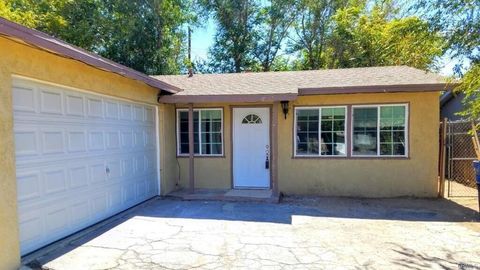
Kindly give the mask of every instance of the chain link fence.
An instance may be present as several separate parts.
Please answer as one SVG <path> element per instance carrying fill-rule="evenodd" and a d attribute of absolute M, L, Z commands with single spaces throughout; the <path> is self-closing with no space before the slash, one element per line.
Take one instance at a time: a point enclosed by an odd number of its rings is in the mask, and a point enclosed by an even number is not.
<path fill-rule="evenodd" d="M 470 121 L 448 121 L 446 127 L 446 147 L 445 152 L 446 158 L 445 167 L 447 186 L 447 193 L 448 197 L 476 197 L 477 193 L 474 169 L 473 170 L 472 161 L 476 159 L 476 156 L 472 140 L 472 135 L 469 133 L 472 127 Z"/>

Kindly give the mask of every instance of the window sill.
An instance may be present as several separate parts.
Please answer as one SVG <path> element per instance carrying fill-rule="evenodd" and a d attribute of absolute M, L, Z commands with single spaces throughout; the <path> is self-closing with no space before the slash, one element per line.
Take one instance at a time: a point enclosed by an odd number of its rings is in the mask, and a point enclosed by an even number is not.
<path fill-rule="evenodd" d="M 341 160 L 408 160 L 411 158 L 408 156 L 292 156 L 291 159 L 322 159 Z"/>
<path fill-rule="evenodd" d="M 225 155 L 200 155 L 196 154 L 198 155 L 194 155 L 194 158 L 225 158 Z M 189 158 L 189 155 L 179 155 L 177 154 L 176 158 Z"/>

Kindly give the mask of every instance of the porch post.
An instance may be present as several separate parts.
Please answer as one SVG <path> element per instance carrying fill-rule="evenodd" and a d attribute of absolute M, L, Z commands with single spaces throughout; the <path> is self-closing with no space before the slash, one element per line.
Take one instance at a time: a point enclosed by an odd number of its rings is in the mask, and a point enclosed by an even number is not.
<path fill-rule="evenodd" d="M 189 152 L 189 191 L 190 193 L 194 193 L 194 130 L 193 109 L 193 105 L 191 102 L 188 106 L 188 130 Z"/>
<path fill-rule="evenodd" d="M 274 195 L 278 195 L 278 109 L 281 103 L 277 102 L 273 102 L 272 113 L 272 125 L 271 130 L 272 128 L 271 141 L 271 161 L 272 187 L 272 191 Z"/>

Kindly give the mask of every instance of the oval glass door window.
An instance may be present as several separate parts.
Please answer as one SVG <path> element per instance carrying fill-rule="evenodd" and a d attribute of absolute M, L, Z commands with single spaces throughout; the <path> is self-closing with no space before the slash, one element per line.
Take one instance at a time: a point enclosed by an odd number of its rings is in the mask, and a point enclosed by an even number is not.
<path fill-rule="evenodd" d="M 246 116 L 245 116 L 243 120 L 242 119 L 242 124 L 261 124 L 262 122 L 261 118 L 258 115 L 254 114 L 250 114 Z"/>

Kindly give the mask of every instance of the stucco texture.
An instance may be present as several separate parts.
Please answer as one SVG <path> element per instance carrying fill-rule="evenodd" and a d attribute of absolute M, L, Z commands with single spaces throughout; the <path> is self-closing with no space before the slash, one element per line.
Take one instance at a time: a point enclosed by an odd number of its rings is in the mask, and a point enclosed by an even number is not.
<path fill-rule="evenodd" d="M 111 73 L 97 69 L 77 61 L 60 57 L 51 53 L 30 47 L 22 43 L 0 37 L 0 123 L 0 169 L 0 269 L 16 269 L 20 262 L 16 187 L 13 130 L 12 96 L 11 87 L 13 74 L 43 81 L 126 99 L 133 101 L 156 105 L 157 90 L 143 83 L 136 81 Z"/>
<path fill-rule="evenodd" d="M 278 108 L 278 183 L 279 191 L 287 194 L 366 197 L 391 197 L 404 196 L 433 197 L 437 196 L 438 181 L 437 177 L 438 159 L 438 152 L 439 96 L 438 92 L 414 92 L 410 93 L 390 93 L 302 96 L 290 103 L 290 112 L 285 120 L 281 108 Z M 409 111 L 409 157 L 403 158 L 293 158 L 293 112 L 294 106 L 348 105 L 363 104 L 382 104 L 385 103 L 408 103 Z M 194 158 L 195 166 L 195 188 L 201 188 L 224 189 L 232 187 L 231 158 L 231 109 L 235 106 L 249 106 L 249 104 L 223 104 L 195 104 L 195 108 L 215 107 L 224 109 L 224 157 L 198 157 Z M 163 179 L 167 181 L 174 181 L 181 187 L 188 187 L 188 158 L 178 157 L 179 175 L 174 179 Z M 174 115 L 169 120 L 175 122 Z M 259 104 L 250 104 L 250 106 L 259 106 Z M 263 104 L 268 107 L 273 104 Z M 176 107 L 185 107 L 180 104 Z"/>
<path fill-rule="evenodd" d="M 224 153 L 223 157 L 195 157 L 194 162 L 195 188 L 231 189 L 231 125 L 230 127 L 231 110 L 229 104 L 200 104 L 193 107 L 198 108 L 219 108 L 223 109 L 223 115 Z M 177 179 L 180 187 L 189 187 L 189 161 L 188 157 L 177 157 L 179 169 L 179 174 Z M 178 104 L 177 108 L 184 108 L 186 107 Z M 176 145 L 176 139 L 172 142 Z M 175 123 L 175 114 L 173 120 Z"/>
<path fill-rule="evenodd" d="M 439 109 L 437 92 L 430 92 L 426 93 L 402 93 L 368 94 L 333 95 L 301 97 L 293 103 L 290 109 L 292 112 L 293 106 L 308 105 L 344 105 L 367 104 L 396 103 L 409 103 L 409 158 L 401 158 L 293 158 L 293 140 L 292 136 L 293 120 L 293 113 L 289 114 L 287 120 L 279 119 L 279 190 L 288 194 L 313 194 L 335 196 L 380 197 L 412 196 L 423 197 L 433 197 L 437 195 L 438 147 Z"/>

